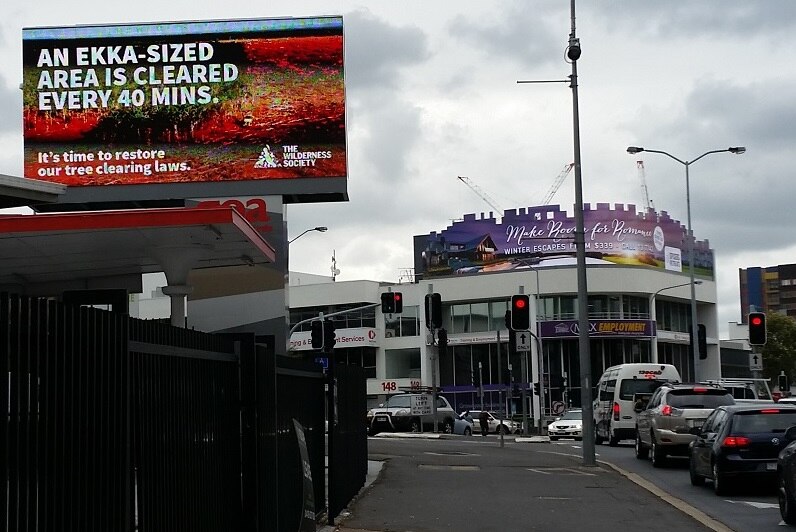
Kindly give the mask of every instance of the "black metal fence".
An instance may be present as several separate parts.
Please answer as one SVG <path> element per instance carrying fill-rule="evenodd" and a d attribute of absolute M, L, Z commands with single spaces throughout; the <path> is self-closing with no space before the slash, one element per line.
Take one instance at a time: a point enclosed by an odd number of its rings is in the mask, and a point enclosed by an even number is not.
<path fill-rule="evenodd" d="M 256 338 L 252 335 L 211 335 L 95 309 L 0 293 L 0 373 L 0 410 L 8 413 L 0 428 L 0 532 L 68 531 L 246 531 L 297 530 L 311 500 L 318 515 L 325 509 L 324 380 L 320 366 L 276 356 L 272 338 Z M 344 506 L 363 484 L 367 465 L 366 440 L 349 434 L 347 410 L 356 403 L 357 416 L 364 413 L 364 376 L 351 377 L 356 399 L 347 399 L 348 385 L 339 387 L 339 448 L 346 454 L 330 458 L 330 466 L 345 483 L 330 489 L 330 505 Z M 294 419 L 304 427 L 306 454 L 314 482 L 309 496 Z"/>
<path fill-rule="evenodd" d="M 336 383 L 337 411 L 336 421 L 330 429 L 330 436 L 335 442 L 330 448 L 329 465 L 330 469 L 329 502 L 328 512 L 332 519 L 337 517 L 350 501 L 364 485 L 367 473 L 367 440 L 366 407 L 366 380 L 363 367 L 336 365 L 334 372 Z"/>

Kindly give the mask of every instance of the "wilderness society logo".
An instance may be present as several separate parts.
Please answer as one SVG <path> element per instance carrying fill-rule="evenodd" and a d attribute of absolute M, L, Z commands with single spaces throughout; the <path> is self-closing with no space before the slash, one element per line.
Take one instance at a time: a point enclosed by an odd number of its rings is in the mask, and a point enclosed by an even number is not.
<path fill-rule="evenodd" d="M 332 150 L 310 151 L 301 150 L 298 145 L 285 145 L 281 146 L 281 158 L 276 154 L 270 145 L 265 145 L 262 149 L 258 158 L 254 165 L 254 168 L 270 168 L 293 167 L 315 167 L 318 159 L 332 159 Z"/>

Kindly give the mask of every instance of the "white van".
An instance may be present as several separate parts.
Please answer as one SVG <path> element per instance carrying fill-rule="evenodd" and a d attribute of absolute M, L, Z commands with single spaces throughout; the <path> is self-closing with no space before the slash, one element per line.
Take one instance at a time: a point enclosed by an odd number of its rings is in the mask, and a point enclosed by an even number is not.
<path fill-rule="evenodd" d="M 648 398 L 663 382 L 680 382 L 681 378 L 676 368 L 671 364 L 629 363 L 610 367 L 603 374 L 598 381 L 593 406 L 595 433 L 595 443 L 600 444 L 607 439 L 610 446 L 616 446 L 621 439 L 635 439 L 636 412 L 634 408 L 634 400 Z"/>

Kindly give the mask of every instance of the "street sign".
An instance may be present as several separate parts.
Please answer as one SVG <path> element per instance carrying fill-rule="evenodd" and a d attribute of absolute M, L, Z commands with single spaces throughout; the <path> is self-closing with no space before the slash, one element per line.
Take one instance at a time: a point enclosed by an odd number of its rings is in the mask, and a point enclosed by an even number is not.
<path fill-rule="evenodd" d="M 411 415 L 415 416 L 416 415 L 423 416 L 432 414 L 432 408 L 431 395 L 423 394 L 418 394 L 410 396 Z"/>
<path fill-rule="evenodd" d="M 762 371 L 763 367 L 762 359 L 762 355 L 758 353 L 749 353 L 749 369 L 753 371 Z"/>
<path fill-rule="evenodd" d="M 516 347 L 517 352 L 530 352 L 530 333 L 526 331 L 515 331 Z"/>

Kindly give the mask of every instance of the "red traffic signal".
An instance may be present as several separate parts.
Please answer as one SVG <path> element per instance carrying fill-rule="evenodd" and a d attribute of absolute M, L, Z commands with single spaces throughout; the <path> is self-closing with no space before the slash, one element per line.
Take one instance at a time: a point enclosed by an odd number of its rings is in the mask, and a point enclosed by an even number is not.
<path fill-rule="evenodd" d="M 765 345 L 767 340 L 766 317 L 765 313 L 759 312 L 753 312 L 748 314 L 748 321 L 749 345 Z"/>
<path fill-rule="evenodd" d="M 394 313 L 402 313 L 402 293 L 400 292 L 392 292 L 394 300 Z"/>
<path fill-rule="evenodd" d="M 530 330 L 530 300 L 528 295 L 518 294 L 511 297 L 511 328 L 514 330 Z"/>

